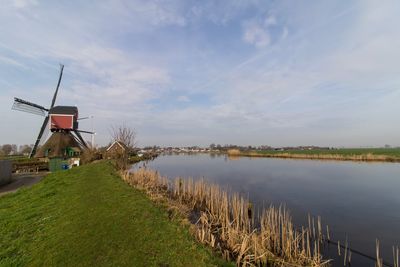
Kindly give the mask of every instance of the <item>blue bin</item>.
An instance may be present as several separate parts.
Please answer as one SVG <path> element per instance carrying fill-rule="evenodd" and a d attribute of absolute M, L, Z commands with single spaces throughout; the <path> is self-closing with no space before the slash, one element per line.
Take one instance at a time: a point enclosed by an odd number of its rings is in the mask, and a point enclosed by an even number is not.
<path fill-rule="evenodd" d="M 62 164 L 62 169 L 64 170 L 68 170 L 69 169 L 69 165 L 67 164 Z"/>

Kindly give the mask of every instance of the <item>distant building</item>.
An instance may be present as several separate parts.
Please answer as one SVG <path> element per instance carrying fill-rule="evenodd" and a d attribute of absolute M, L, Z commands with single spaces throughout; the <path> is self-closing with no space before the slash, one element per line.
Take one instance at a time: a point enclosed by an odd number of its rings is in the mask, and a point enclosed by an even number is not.
<path fill-rule="evenodd" d="M 106 153 L 106 157 L 105 158 L 109 159 L 114 158 L 119 155 L 127 154 L 129 153 L 129 149 L 123 142 L 119 141 L 114 141 L 107 149 L 105 155 Z"/>

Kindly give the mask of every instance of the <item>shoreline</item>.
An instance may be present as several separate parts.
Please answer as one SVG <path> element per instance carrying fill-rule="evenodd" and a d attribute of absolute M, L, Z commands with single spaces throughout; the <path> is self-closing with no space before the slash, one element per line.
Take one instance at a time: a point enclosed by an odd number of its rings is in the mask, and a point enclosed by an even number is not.
<path fill-rule="evenodd" d="M 396 163 L 400 163 L 400 158 L 384 155 L 363 154 L 357 155 L 352 155 L 330 154 L 309 154 L 287 153 L 271 153 L 271 154 L 256 152 L 229 152 L 229 151 L 225 154 L 232 157 L 247 157 L 270 158 L 293 159 L 320 160 L 348 161 L 363 162 L 381 162 Z"/>
<path fill-rule="evenodd" d="M 340 240 L 330 239 L 331 233 L 327 224 L 322 224 L 320 216 L 314 217 L 308 216 L 308 226 L 303 227 L 295 226 L 286 208 L 271 206 L 260 214 L 255 214 L 253 205 L 248 199 L 234 192 L 231 195 L 217 184 L 207 183 L 202 180 L 196 181 L 190 178 L 168 178 L 151 169 L 142 168 L 132 172 L 121 172 L 122 179 L 132 187 L 144 192 L 150 199 L 156 203 L 164 205 L 173 213 L 178 212 L 190 223 L 192 233 L 200 243 L 208 246 L 217 253 L 222 255 L 224 259 L 236 261 L 237 266 L 246 264 L 253 265 L 271 264 L 272 266 L 282 264 L 304 266 L 328 266 L 331 261 L 343 261 L 336 258 L 341 256 L 340 252 L 334 256 L 320 253 L 325 245 L 333 244 L 334 248 L 338 247 L 338 252 L 342 249 L 347 253 L 352 253 L 356 256 L 377 262 L 377 258 L 371 254 L 367 254 L 350 246 L 346 243 L 341 245 Z M 394 266 L 387 261 L 383 261 L 383 266 Z M 288 245 L 289 249 L 280 245 L 280 241 Z M 257 226 L 255 222 L 260 222 L 261 226 Z M 242 247 L 240 253 L 236 248 Z M 377 245 L 377 252 L 381 248 Z M 352 262 L 349 256 L 348 263 Z"/>
<path fill-rule="evenodd" d="M 308 266 L 329 266 L 330 259 L 323 258 L 320 249 L 324 239 L 321 227 L 317 232 L 314 224 L 314 220 L 321 225 L 320 218 L 312 218 L 314 228 L 305 228 L 300 231 L 293 224 L 288 210 L 284 208 L 271 206 L 263 211 L 262 215 L 255 213 L 251 201 L 237 193 L 230 194 L 216 184 L 207 183 L 202 180 L 196 181 L 179 177 L 172 179 L 162 176 L 155 171 L 144 167 L 133 172 L 126 171 L 120 173 L 122 180 L 135 189 L 143 192 L 154 202 L 165 206 L 172 214 L 179 213 L 190 226 L 191 232 L 198 242 L 210 248 L 228 262 L 235 261 L 237 266 L 247 265 L 262 266 L 266 265 L 277 266 L 285 265 Z M 255 221 L 261 224 L 260 228 L 255 227 Z"/>

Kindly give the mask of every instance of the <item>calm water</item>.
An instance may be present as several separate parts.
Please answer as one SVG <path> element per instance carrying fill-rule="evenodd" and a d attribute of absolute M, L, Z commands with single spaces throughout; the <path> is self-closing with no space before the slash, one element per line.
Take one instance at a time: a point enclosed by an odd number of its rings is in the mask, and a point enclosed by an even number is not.
<path fill-rule="evenodd" d="M 375 252 L 375 238 L 381 240 L 381 251 L 387 261 L 392 264 L 392 245 L 400 245 L 400 164 L 394 163 L 367 163 L 332 161 L 298 160 L 263 158 L 251 158 L 243 157 L 232 160 L 225 156 L 216 156 L 205 154 L 196 155 L 171 155 L 161 156 L 148 164 L 149 167 L 158 170 L 161 174 L 172 178 L 177 176 L 184 177 L 202 178 L 244 194 L 258 207 L 284 203 L 290 210 L 296 225 L 306 224 L 308 213 L 315 216 L 321 215 L 323 224 L 328 224 L 331 231 L 331 238 L 344 242 L 347 235 L 351 247 L 374 256 Z M 374 266 L 373 262 L 352 254 L 352 266 Z M 334 266 L 343 266 L 343 259 L 336 259 Z M 331 246 L 329 254 L 336 249 Z"/>

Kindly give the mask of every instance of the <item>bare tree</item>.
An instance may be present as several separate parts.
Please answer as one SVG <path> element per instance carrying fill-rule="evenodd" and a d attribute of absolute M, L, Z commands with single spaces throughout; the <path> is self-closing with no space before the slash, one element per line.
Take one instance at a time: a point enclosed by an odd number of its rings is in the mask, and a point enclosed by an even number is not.
<path fill-rule="evenodd" d="M 2 146 L 2 150 L 5 156 L 6 155 L 10 155 L 10 154 L 12 150 L 13 149 L 11 144 L 5 144 Z"/>
<path fill-rule="evenodd" d="M 11 147 L 11 152 L 10 153 L 14 155 L 18 154 L 18 146 L 16 144 L 12 144 Z"/>
<path fill-rule="evenodd" d="M 31 152 L 33 145 L 24 144 L 26 145 L 21 145 L 19 149 L 19 153 L 24 154 L 29 154 Z"/>
<path fill-rule="evenodd" d="M 136 132 L 131 128 L 125 124 L 121 124 L 123 125 L 115 126 L 115 125 L 111 127 L 110 133 L 112 138 L 112 141 L 119 141 L 125 144 L 129 149 L 133 149 L 136 145 L 137 143 L 136 136 Z"/>

